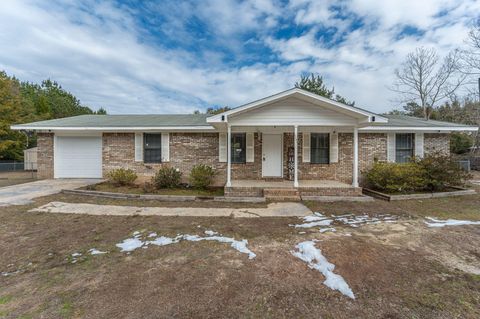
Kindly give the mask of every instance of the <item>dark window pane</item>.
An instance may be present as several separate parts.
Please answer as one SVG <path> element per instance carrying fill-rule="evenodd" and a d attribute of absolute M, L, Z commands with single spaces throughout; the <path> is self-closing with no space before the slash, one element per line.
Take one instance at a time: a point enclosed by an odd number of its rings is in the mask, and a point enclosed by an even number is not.
<path fill-rule="evenodd" d="M 144 158 L 145 163 L 160 163 L 161 161 L 161 150 L 159 149 L 145 149 L 145 160 Z"/>
<path fill-rule="evenodd" d="M 233 133 L 231 137 L 231 159 L 232 163 L 245 163 L 246 161 L 246 133 Z"/>
<path fill-rule="evenodd" d="M 329 164 L 329 133 L 311 133 L 311 158 L 309 162 L 317 164 Z"/>
<path fill-rule="evenodd" d="M 396 162 L 399 163 L 404 163 L 409 162 L 414 155 L 414 135 L 411 133 L 407 133 L 405 134 L 396 134 Z"/>
<path fill-rule="evenodd" d="M 161 134 L 144 134 L 144 162 L 147 163 L 161 163 Z"/>
<path fill-rule="evenodd" d="M 161 148 L 161 134 L 145 134 L 145 148 Z"/>

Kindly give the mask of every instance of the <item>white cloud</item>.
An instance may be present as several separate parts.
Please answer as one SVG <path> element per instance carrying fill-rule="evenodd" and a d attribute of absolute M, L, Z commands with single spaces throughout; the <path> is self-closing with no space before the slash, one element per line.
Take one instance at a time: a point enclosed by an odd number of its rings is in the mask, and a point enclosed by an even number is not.
<path fill-rule="evenodd" d="M 403 59 L 406 54 L 418 46 L 435 47 L 442 55 L 463 43 L 471 18 L 480 9 L 478 1 L 463 1 L 460 5 L 452 1 L 342 1 L 341 5 L 345 17 L 340 19 L 331 8 L 333 1 L 315 2 L 296 0 L 286 5 L 271 0 L 238 2 L 210 0 L 199 5 L 195 3 L 147 3 L 145 9 L 163 16 L 160 25 L 150 21 L 154 32 L 161 32 L 183 43 L 203 45 L 200 51 L 166 47 L 150 38 L 143 26 L 135 22 L 135 11 L 125 7 L 96 1 L 78 2 L 72 1 L 61 5 L 55 2 L 34 3 L 27 1 L 0 1 L 0 68 L 24 80 L 37 81 L 51 77 L 82 100 L 82 102 L 95 108 L 106 107 L 110 113 L 182 113 L 204 108 L 213 104 L 235 106 L 291 87 L 302 72 L 318 72 L 324 75 L 340 94 L 355 101 L 360 106 L 381 112 L 391 109 L 392 93 L 385 87 L 393 81 L 393 70 Z M 207 26 L 205 37 L 194 34 L 186 27 L 193 18 L 198 19 Z M 278 38 L 276 33 L 280 28 L 308 26 L 300 35 Z M 276 55 L 275 59 L 263 50 L 259 55 L 244 48 L 251 45 L 269 47 Z M 406 24 L 424 30 L 424 34 L 398 35 Z M 322 37 L 322 25 L 335 28 L 337 33 L 330 37 Z M 361 17 L 365 25 L 357 30 L 348 31 L 350 24 Z M 255 33 L 255 38 L 245 39 L 242 34 Z M 248 56 L 247 64 L 230 62 L 240 60 Z M 210 46 L 207 37 L 213 38 L 215 46 Z M 226 51 L 215 49 L 225 45 Z M 156 19 L 154 14 L 144 19 Z"/>

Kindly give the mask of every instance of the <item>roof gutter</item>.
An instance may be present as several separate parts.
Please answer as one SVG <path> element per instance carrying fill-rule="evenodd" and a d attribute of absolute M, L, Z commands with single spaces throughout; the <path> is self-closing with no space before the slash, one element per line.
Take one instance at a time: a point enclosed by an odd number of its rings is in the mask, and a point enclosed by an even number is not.
<path fill-rule="evenodd" d="M 13 130 L 44 130 L 67 131 L 122 131 L 126 132 L 133 131 L 159 130 L 168 131 L 211 131 L 216 129 L 211 126 L 168 126 L 146 127 L 69 127 L 35 126 L 30 126 L 14 125 L 10 127 Z"/>
<path fill-rule="evenodd" d="M 419 127 L 415 126 L 411 127 L 402 127 L 370 126 L 366 126 L 368 127 L 359 128 L 359 131 L 373 131 L 377 132 L 382 131 L 443 131 L 447 132 L 454 131 L 461 131 L 476 132 L 480 128 L 471 126 L 460 127 L 456 126 L 454 127 Z"/>

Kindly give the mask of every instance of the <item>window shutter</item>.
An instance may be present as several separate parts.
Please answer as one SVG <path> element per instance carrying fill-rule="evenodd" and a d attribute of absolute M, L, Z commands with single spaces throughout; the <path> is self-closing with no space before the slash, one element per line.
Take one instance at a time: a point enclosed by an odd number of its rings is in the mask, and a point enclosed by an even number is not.
<path fill-rule="evenodd" d="M 303 133 L 303 156 L 302 154 L 303 162 L 309 163 L 310 161 L 310 153 L 311 155 L 310 149 L 310 145 L 311 141 L 310 137 L 310 133 Z"/>
<path fill-rule="evenodd" d="M 219 162 L 227 162 L 227 133 L 219 133 Z"/>
<path fill-rule="evenodd" d="M 337 163 L 338 161 L 338 154 L 339 150 L 338 145 L 338 133 L 330 133 L 330 150 L 329 148 L 330 156 L 330 163 Z"/>
<path fill-rule="evenodd" d="M 415 156 L 421 158 L 425 157 L 424 156 L 424 133 L 416 133 L 415 136 Z"/>
<path fill-rule="evenodd" d="M 135 161 L 138 162 L 142 162 L 143 160 L 143 133 L 135 133 Z"/>
<path fill-rule="evenodd" d="M 390 162 L 395 162 L 396 160 L 396 147 L 395 142 L 396 134 L 394 133 L 388 133 L 387 138 L 387 161 Z"/>
<path fill-rule="evenodd" d="M 246 133 L 246 162 L 254 162 L 254 133 Z"/>
<path fill-rule="evenodd" d="M 168 162 L 170 161 L 169 150 L 170 139 L 169 138 L 169 133 L 161 133 L 161 148 L 162 158 L 162 162 Z"/>

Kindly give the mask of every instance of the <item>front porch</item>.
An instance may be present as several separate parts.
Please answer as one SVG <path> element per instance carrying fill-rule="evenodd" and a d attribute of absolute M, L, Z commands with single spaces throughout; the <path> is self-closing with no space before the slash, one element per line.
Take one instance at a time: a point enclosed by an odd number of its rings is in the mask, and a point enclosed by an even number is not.
<path fill-rule="evenodd" d="M 359 184 L 359 131 L 373 122 L 387 122 L 387 119 L 367 111 L 330 100 L 303 90 L 293 89 L 242 106 L 208 118 L 207 122 L 219 130 L 219 161 L 226 163 L 226 179 L 225 192 L 226 196 L 263 196 L 284 194 L 296 198 L 303 196 L 361 196 Z"/>
<path fill-rule="evenodd" d="M 296 188 L 293 181 L 287 180 L 269 181 L 271 180 L 232 180 L 231 186 L 225 186 L 225 197 L 266 197 L 267 199 L 286 200 L 299 200 L 303 197 L 308 198 L 314 197 L 337 196 L 353 197 L 362 196 L 362 189 L 343 182 L 332 180 L 299 180 Z"/>

